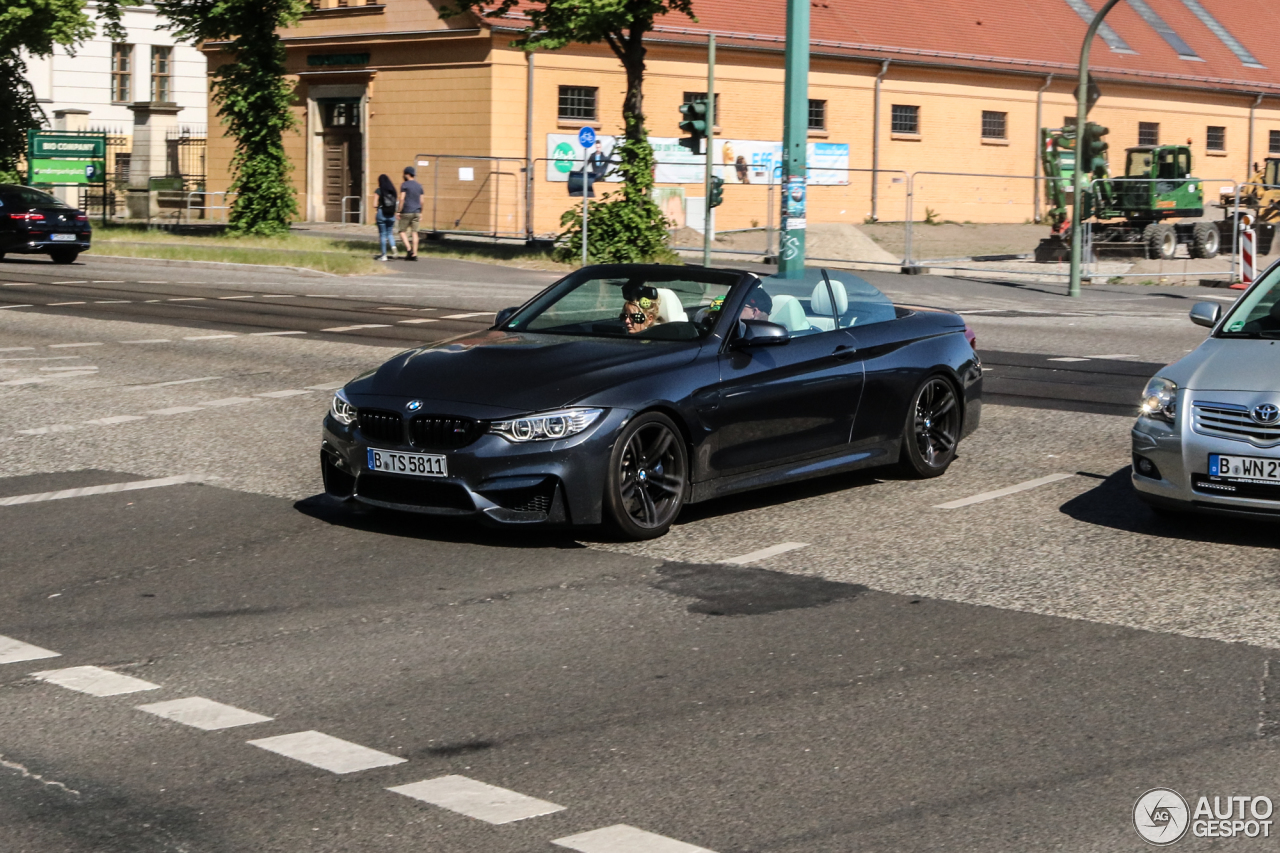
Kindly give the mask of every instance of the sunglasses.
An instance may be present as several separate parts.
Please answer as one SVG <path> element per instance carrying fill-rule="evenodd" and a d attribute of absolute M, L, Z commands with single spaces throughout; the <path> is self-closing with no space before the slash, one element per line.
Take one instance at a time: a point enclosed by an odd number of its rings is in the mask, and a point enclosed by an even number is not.
<path fill-rule="evenodd" d="M 624 322 L 629 319 L 634 325 L 641 325 L 646 321 L 647 317 L 644 313 L 639 312 L 633 313 L 622 312 L 621 318 Z"/>

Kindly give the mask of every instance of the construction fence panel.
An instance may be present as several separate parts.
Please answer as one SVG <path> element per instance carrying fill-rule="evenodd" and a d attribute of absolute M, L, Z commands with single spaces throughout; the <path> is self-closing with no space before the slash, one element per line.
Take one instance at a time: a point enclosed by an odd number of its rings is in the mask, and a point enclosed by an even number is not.
<path fill-rule="evenodd" d="M 524 238 L 526 234 L 525 161 L 521 158 L 477 157 L 454 155 L 419 154 L 417 179 L 425 189 L 421 230 L 439 233 L 462 234 L 494 238 Z"/>

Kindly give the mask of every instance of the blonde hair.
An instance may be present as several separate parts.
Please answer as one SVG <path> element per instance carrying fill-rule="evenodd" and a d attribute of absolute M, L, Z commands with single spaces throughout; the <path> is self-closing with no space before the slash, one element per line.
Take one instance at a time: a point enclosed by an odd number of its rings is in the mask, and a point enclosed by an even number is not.
<path fill-rule="evenodd" d="M 628 306 L 634 306 L 640 312 L 645 314 L 648 319 L 650 325 L 658 322 L 659 300 L 646 297 L 641 297 L 632 301 L 627 301 L 624 305 L 624 309 Z"/>

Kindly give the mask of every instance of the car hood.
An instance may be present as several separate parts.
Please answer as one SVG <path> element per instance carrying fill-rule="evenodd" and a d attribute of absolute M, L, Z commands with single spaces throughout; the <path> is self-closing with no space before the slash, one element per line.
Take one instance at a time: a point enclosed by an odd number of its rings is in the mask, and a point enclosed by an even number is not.
<path fill-rule="evenodd" d="M 637 339 L 585 338 L 492 330 L 403 352 L 348 386 L 349 393 L 385 397 L 411 397 L 440 402 L 452 401 L 521 412 L 545 410 L 574 403 L 599 390 L 616 387 L 632 379 L 652 376 L 654 372 L 675 368 L 692 360 L 699 350 L 698 342 L 674 342 Z"/>
<path fill-rule="evenodd" d="M 1184 388 L 1200 391 L 1280 392 L 1280 341 L 1244 339 L 1209 338 L 1195 350 L 1179 361 L 1159 372 Z"/>

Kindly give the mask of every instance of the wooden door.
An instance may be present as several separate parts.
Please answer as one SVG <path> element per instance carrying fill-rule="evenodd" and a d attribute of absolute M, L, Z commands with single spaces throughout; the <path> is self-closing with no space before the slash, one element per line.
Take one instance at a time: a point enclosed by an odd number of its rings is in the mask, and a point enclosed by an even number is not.
<path fill-rule="evenodd" d="M 342 198 L 350 194 L 352 179 L 350 165 L 350 157 L 352 140 L 350 134 L 342 132 L 327 132 L 324 137 L 324 178 L 325 222 L 342 222 Z"/>

